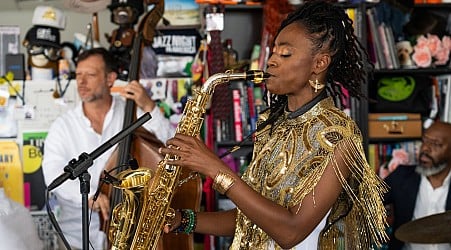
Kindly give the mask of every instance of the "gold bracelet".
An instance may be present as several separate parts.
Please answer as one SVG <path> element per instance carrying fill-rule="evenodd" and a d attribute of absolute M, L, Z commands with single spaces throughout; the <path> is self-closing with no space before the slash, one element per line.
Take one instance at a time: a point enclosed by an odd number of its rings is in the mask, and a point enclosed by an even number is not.
<path fill-rule="evenodd" d="M 232 176 L 228 174 L 223 172 L 220 172 L 215 176 L 214 181 L 212 187 L 221 194 L 223 195 L 232 187 L 235 182 L 235 180 Z"/>

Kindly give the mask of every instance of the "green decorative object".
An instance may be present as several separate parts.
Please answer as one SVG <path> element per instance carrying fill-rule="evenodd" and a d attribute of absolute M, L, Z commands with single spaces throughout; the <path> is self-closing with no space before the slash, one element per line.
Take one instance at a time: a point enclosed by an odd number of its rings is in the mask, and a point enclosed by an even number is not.
<path fill-rule="evenodd" d="M 405 100 L 411 96 L 415 89 L 416 82 L 414 78 L 410 76 L 405 76 L 401 77 L 393 77 L 381 78 L 378 83 L 377 94 L 382 98 L 389 101 L 395 101 L 393 102 L 401 101 Z"/>

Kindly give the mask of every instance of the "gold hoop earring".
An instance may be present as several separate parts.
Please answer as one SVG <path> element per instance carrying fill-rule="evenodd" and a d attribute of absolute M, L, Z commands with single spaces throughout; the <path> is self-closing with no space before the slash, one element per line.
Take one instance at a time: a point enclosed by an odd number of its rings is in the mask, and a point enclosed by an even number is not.
<path fill-rule="evenodd" d="M 315 81 L 309 80 L 309 82 L 310 86 L 314 88 L 315 90 L 315 92 L 317 92 L 325 87 L 325 84 L 320 83 L 317 78 Z"/>

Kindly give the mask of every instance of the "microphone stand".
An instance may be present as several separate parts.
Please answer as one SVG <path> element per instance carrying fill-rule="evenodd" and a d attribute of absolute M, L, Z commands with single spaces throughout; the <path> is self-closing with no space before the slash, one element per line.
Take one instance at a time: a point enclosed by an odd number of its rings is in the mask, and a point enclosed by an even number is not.
<path fill-rule="evenodd" d="M 89 216 L 88 195 L 90 191 L 90 181 L 91 177 L 87 170 L 93 163 L 93 161 L 129 134 L 134 130 L 141 126 L 146 122 L 151 119 L 151 115 L 147 112 L 134 122 L 97 148 L 92 153 L 88 154 L 84 152 L 79 156 L 78 160 L 74 159 L 70 160 L 67 166 L 63 167 L 65 172 L 55 179 L 47 188 L 48 192 L 56 188 L 68 179 L 73 179 L 79 178 L 80 182 L 80 192 L 82 195 L 82 226 L 83 250 L 89 250 Z"/>

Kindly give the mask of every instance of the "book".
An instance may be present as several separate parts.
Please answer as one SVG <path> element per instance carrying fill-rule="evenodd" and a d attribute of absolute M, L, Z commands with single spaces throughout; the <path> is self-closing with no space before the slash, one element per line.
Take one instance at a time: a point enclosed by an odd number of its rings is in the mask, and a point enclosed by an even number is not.
<path fill-rule="evenodd" d="M 7 73 L 6 68 L 6 64 L 5 59 L 7 54 L 18 54 L 21 46 L 20 35 L 20 27 L 15 25 L 12 26 L 8 25 L 0 25 L 0 75 L 3 75 Z"/>
<path fill-rule="evenodd" d="M 394 69 L 394 67 L 391 55 L 390 56 L 390 52 L 388 40 L 386 34 L 386 25 L 385 23 L 381 23 L 377 28 L 378 28 L 379 35 L 382 47 L 383 57 L 384 55 L 386 66 L 386 68 L 390 69 Z"/>
<path fill-rule="evenodd" d="M 440 98 L 439 96 L 440 101 L 439 108 L 440 120 L 444 122 L 451 122 L 451 77 L 450 73 L 445 75 L 441 75 L 437 76 L 437 79 L 440 90 Z"/>
<path fill-rule="evenodd" d="M 249 134 L 250 132 L 250 122 L 249 124 L 250 118 L 249 104 L 247 92 L 247 87 L 244 81 L 239 81 L 238 83 L 240 94 L 240 98 L 241 116 L 242 130 L 243 138 Z"/>
<path fill-rule="evenodd" d="M 254 88 L 253 84 L 249 84 L 247 87 L 247 96 L 248 102 L 249 116 L 250 130 L 253 131 L 256 129 L 257 115 L 256 115 L 254 99 Z"/>
<path fill-rule="evenodd" d="M 377 61 L 376 68 L 379 69 L 386 68 L 387 66 L 385 57 L 383 52 L 383 48 L 382 41 L 381 41 L 378 29 L 379 23 L 374 8 L 372 8 L 367 10 L 367 16 L 370 28 L 369 31 L 371 34 L 372 40 L 374 44 L 376 55 Z"/>
<path fill-rule="evenodd" d="M 394 69 L 398 69 L 400 68 L 400 64 L 399 59 L 397 55 L 397 51 L 394 36 L 393 31 L 390 25 L 385 25 L 385 33 L 387 41 L 388 49 L 391 61 Z"/>
<path fill-rule="evenodd" d="M 45 185 L 42 167 L 42 162 L 44 143 L 48 131 L 41 130 L 29 131 L 22 131 L 22 146 L 24 181 L 25 206 L 30 208 L 31 211 L 43 210 L 45 203 Z"/>
<path fill-rule="evenodd" d="M 451 122 L 451 85 L 451 75 L 448 75 L 448 77 L 446 83 L 446 89 L 443 90 L 446 90 L 445 103 L 446 110 L 445 111 L 445 117 L 444 121 L 447 122 Z"/>
<path fill-rule="evenodd" d="M 232 91 L 233 105 L 233 114 L 234 114 L 233 118 L 234 122 L 233 121 L 234 127 L 234 135 L 235 133 L 234 140 L 237 141 L 242 141 L 243 137 L 242 129 L 241 102 L 240 90 L 238 89 L 233 89 Z"/>

